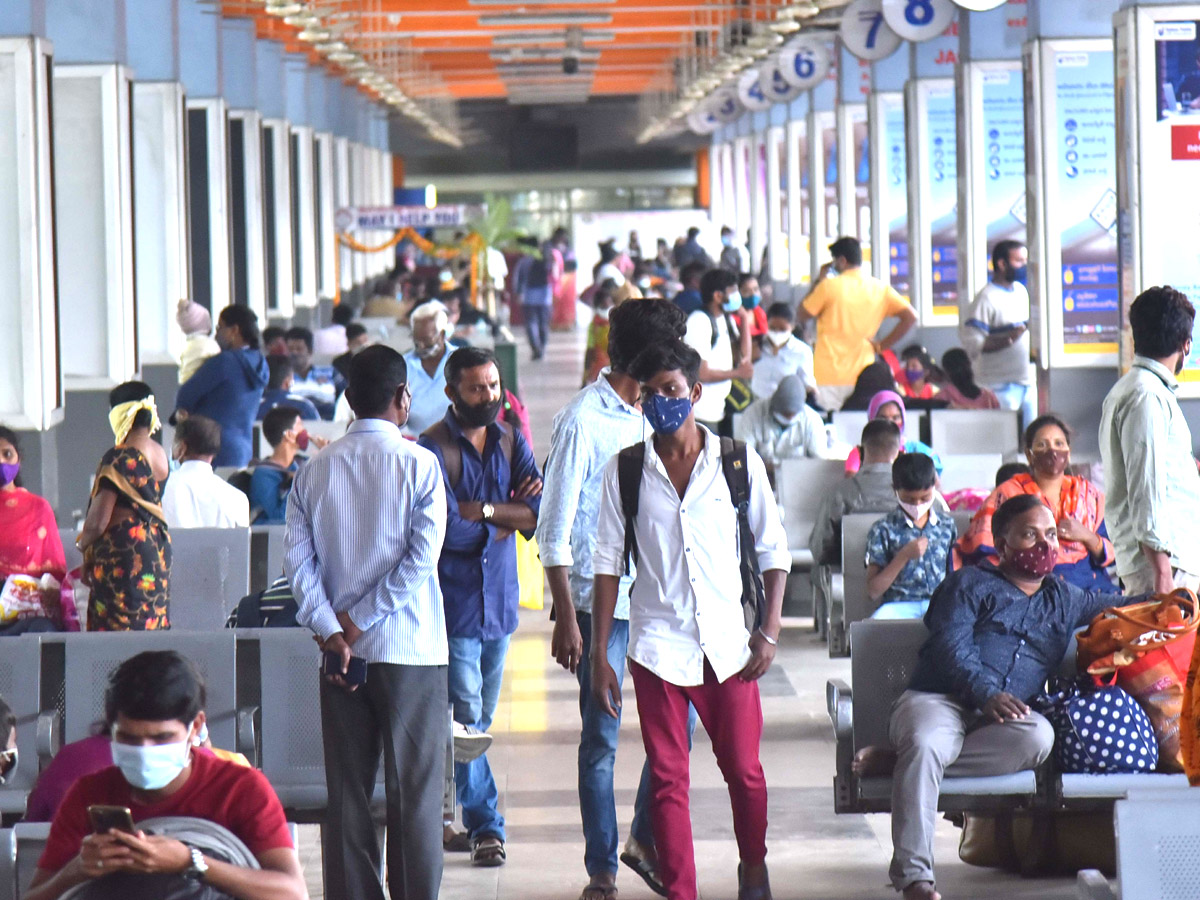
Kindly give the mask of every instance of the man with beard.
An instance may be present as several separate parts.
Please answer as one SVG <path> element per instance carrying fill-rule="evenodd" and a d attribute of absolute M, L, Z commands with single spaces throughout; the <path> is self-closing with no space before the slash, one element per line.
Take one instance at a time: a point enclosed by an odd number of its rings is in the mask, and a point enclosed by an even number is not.
<path fill-rule="evenodd" d="M 504 397 L 495 356 L 488 350 L 466 347 L 453 352 L 445 364 L 446 395 L 452 403 L 444 418 L 421 434 L 420 443 L 434 452 L 440 464 L 447 497 L 446 536 L 438 566 L 449 638 L 449 694 L 455 721 L 473 730 L 488 731 L 497 704 L 509 640 L 517 625 L 519 591 L 514 530 L 532 538 L 537 522 L 542 482 L 533 454 L 522 436 L 497 420 Z M 499 866 L 505 862 L 505 823 L 497 808 L 498 791 L 485 754 L 470 763 L 455 763 L 457 797 L 471 844 L 474 865 Z"/>
<path fill-rule="evenodd" d="M 1186 296 L 1170 286 L 1146 289 L 1132 304 L 1128 313 L 1135 354 L 1131 368 L 1109 392 L 1103 403 L 1099 435 L 1106 485 L 1107 521 L 1111 523 L 1117 571 L 1126 593 L 1169 592 L 1177 587 L 1200 588 L 1200 552 L 1190 528 L 1200 501 L 1200 481 L 1192 451 L 1192 435 L 1176 398 L 1179 376 L 1191 352 L 1195 309 Z"/>

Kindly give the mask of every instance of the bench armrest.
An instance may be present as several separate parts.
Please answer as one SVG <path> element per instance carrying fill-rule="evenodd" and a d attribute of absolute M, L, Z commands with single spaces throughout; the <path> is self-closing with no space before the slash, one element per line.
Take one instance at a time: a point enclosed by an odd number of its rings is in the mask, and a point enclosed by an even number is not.
<path fill-rule="evenodd" d="M 239 708 L 237 712 L 236 735 L 236 750 L 248 759 L 253 767 L 260 768 L 260 763 L 257 744 L 257 730 L 255 724 L 256 717 L 259 713 L 259 707 L 255 706 Z"/>
<path fill-rule="evenodd" d="M 852 689 L 843 679 L 829 679 L 826 687 L 827 709 L 833 726 L 835 738 L 838 742 L 844 741 L 853 741 L 853 718 Z"/>
<path fill-rule="evenodd" d="M 1115 894 L 1110 884 L 1103 874 L 1097 870 L 1091 869 L 1079 871 L 1077 875 L 1077 897 L 1081 900 L 1115 900 Z"/>
<path fill-rule="evenodd" d="M 39 768 L 44 768 L 53 758 L 61 748 L 62 740 L 62 718 L 60 713 L 56 709 L 43 711 L 38 714 L 36 725 L 36 745 L 39 764 Z"/>

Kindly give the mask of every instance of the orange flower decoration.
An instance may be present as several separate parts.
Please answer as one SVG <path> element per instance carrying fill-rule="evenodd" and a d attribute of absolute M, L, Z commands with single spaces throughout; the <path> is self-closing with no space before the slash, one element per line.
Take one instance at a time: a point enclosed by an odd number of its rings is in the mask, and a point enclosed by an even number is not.
<path fill-rule="evenodd" d="M 142 523 L 137 523 L 130 527 L 129 532 L 128 532 L 131 539 L 138 541 L 145 541 L 147 538 L 147 532 L 145 527 Z"/>

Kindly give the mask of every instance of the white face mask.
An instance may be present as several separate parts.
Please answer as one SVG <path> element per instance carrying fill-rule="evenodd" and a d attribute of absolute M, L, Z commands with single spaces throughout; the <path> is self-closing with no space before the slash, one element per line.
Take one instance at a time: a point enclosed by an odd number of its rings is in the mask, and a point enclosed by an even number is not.
<path fill-rule="evenodd" d="M 146 746 L 122 744 L 113 739 L 111 746 L 113 761 L 129 784 L 136 789 L 151 791 L 163 788 L 177 777 L 188 764 L 191 742 L 190 737 L 180 742 Z"/>
<path fill-rule="evenodd" d="M 611 307 L 595 309 L 595 314 L 600 318 L 605 321 L 609 320 L 611 313 Z"/>
<path fill-rule="evenodd" d="M 800 414 L 790 417 L 780 413 L 772 413 L 772 415 L 777 424 L 784 428 L 787 428 L 794 424 L 799 418 Z"/>
<path fill-rule="evenodd" d="M 779 348 L 787 344 L 792 335 L 792 331 L 784 331 L 768 330 L 766 336 L 769 342 L 774 346 Z"/>
<path fill-rule="evenodd" d="M 918 504 L 910 504 L 903 501 L 899 501 L 899 506 L 909 517 L 914 523 L 920 521 L 925 515 L 929 513 L 933 505 L 933 500 Z"/>

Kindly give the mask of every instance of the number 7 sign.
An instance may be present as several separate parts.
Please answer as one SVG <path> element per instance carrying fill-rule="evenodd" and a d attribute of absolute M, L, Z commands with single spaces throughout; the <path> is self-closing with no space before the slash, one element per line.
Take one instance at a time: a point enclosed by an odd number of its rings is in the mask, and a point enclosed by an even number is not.
<path fill-rule="evenodd" d="M 882 59 L 889 56 L 900 46 L 902 39 L 884 20 L 883 9 L 883 0 L 854 0 L 844 11 L 839 34 L 846 48 L 858 58 L 870 61 Z"/>

